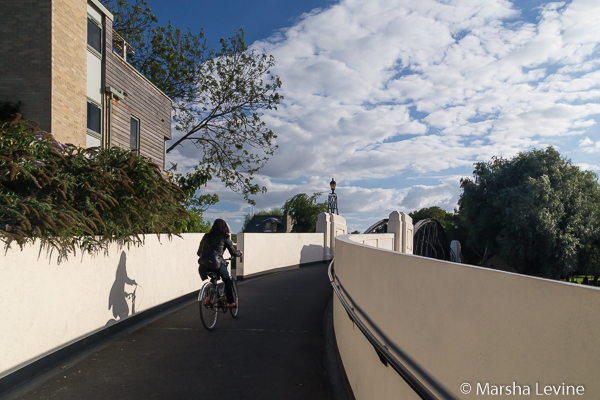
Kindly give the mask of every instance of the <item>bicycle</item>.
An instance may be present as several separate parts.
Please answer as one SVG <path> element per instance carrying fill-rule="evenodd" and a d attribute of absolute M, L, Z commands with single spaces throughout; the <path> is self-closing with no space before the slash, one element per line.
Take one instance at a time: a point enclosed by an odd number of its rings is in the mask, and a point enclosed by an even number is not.
<path fill-rule="evenodd" d="M 203 325 L 209 332 L 215 328 L 219 311 L 225 312 L 230 311 L 233 318 L 237 318 L 239 311 L 239 294 L 236 279 L 232 277 L 234 301 L 236 305 L 233 309 L 229 310 L 226 298 L 224 291 L 224 284 L 219 287 L 218 283 L 219 277 L 216 272 L 207 271 L 210 281 L 204 284 L 198 296 L 200 318 Z M 231 260 L 231 258 L 224 260 L 227 261 Z"/>
<path fill-rule="evenodd" d="M 136 313 L 136 292 L 139 286 L 142 290 L 142 295 L 141 297 L 143 301 L 143 293 L 144 295 L 143 287 L 140 286 L 134 281 L 133 285 L 135 286 L 133 292 L 129 293 L 125 293 L 125 298 L 127 299 L 131 298 L 131 302 L 132 308 L 131 315 L 135 315 Z M 141 300 L 137 302 L 138 308 L 138 310 L 141 305 L 142 301 Z"/>

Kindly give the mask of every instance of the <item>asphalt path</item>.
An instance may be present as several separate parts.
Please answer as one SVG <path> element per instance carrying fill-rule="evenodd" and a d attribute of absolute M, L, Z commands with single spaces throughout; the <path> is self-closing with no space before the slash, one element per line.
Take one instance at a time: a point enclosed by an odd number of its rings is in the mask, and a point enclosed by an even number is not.
<path fill-rule="evenodd" d="M 35 399 L 87 400 L 106 399 L 253 399 L 330 399 L 330 394 L 323 359 L 323 319 L 327 305 L 332 297 L 332 289 L 328 280 L 326 264 L 319 264 L 239 282 L 240 302 L 239 316 L 235 320 L 228 314 L 220 313 L 215 330 L 210 332 L 204 329 L 199 318 L 197 302 L 187 305 L 128 334 L 120 336 L 72 365 L 65 366 L 63 370 L 19 398 L 24 400 Z"/>

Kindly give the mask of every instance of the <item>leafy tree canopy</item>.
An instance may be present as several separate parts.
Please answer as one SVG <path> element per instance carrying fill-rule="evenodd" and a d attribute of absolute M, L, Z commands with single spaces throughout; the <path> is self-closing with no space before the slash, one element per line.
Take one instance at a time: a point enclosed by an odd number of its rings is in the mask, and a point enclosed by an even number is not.
<path fill-rule="evenodd" d="M 409 214 L 413 220 L 413 224 L 419 221 L 424 219 L 431 218 L 435 219 L 441 223 L 444 228 L 452 228 L 459 223 L 459 216 L 454 213 L 450 213 L 443 209 L 437 206 L 431 206 L 433 207 L 423 208 L 410 213 Z"/>
<path fill-rule="evenodd" d="M 173 100 L 173 118 L 180 133 L 166 152 L 171 152 L 183 143 L 190 142 L 198 149 L 198 166 L 188 174 L 179 176 L 178 183 L 199 189 L 214 177 L 219 179 L 232 190 L 242 194 L 253 205 L 251 196 L 267 190 L 253 182 L 253 177 L 264 165 L 277 147 L 274 143 L 276 136 L 261 119 L 263 110 L 276 108 L 283 97 L 276 92 L 281 86 L 280 79 L 269 71 L 275 64 L 274 58 L 247 48 L 242 29 L 229 39 L 221 39 L 221 48 L 217 51 L 208 48 L 202 30 L 197 34 L 174 29 L 172 25 L 161 26 L 145 0 L 103 0 L 104 4 L 115 14 L 114 29 L 136 50 L 126 58 L 130 63 Z"/>
<path fill-rule="evenodd" d="M 474 179 L 462 179 L 461 184 L 463 191 L 459 200 L 460 212 L 469 230 L 467 244 L 481 253 L 498 254 L 521 273 L 557 278 L 578 270 L 578 260 L 586 258 L 590 260 L 594 257 L 583 253 L 593 250 L 591 244 L 597 239 L 600 231 L 600 190 L 596 175 L 588 171 L 582 171 L 569 160 L 563 158 L 553 147 L 523 152 L 511 159 L 494 158 L 488 163 L 475 163 Z"/>
<path fill-rule="evenodd" d="M 449 245 L 454 240 L 458 240 L 461 244 L 462 248 L 461 250 L 464 263 L 471 264 L 479 264 L 482 257 L 477 255 L 471 248 L 464 246 L 467 240 L 468 234 L 468 230 L 464 223 L 463 219 L 456 209 L 454 213 L 451 213 L 437 206 L 434 206 L 425 208 L 409 213 L 409 214 L 413 219 L 413 224 L 415 224 L 422 219 L 432 218 L 440 222 L 444 229 L 445 235 Z"/>
<path fill-rule="evenodd" d="M 320 203 L 316 202 L 323 192 L 318 192 L 310 196 L 303 193 L 298 194 L 285 202 L 284 209 L 288 216 L 292 218 L 293 223 L 292 228 L 292 232 L 297 233 L 315 232 L 317 217 L 320 213 L 327 211 L 327 202 Z"/>

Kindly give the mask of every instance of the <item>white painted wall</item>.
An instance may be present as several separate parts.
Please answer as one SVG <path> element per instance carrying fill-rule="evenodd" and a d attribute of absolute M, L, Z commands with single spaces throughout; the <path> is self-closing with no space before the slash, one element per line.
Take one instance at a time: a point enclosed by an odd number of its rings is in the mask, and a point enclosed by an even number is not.
<path fill-rule="evenodd" d="M 388 347 L 393 353 L 396 346 L 458 399 L 477 398 L 475 391 L 466 396 L 460 392 L 461 384 L 467 382 L 476 390 L 476 384 L 507 385 L 513 383 L 530 386 L 532 396 L 511 396 L 511 398 L 533 398 L 536 383 L 542 391 L 545 385 L 581 385 L 585 387 L 585 396 L 568 396 L 595 399 L 600 398 L 600 381 L 597 374 L 600 361 L 600 289 L 398 253 L 355 243 L 363 235 L 346 235 L 336 237 L 335 272 L 343 288 L 351 298 L 347 298 L 365 323 L 367 317 L 389 341 Z M 410 399 L 417 398 L 391 367 L 384 366 L 371 346 L 349 319 L 337 299 L 334 303 L 334 319 L 336 338 L 343 363 L 356 399 Z"/>
<path fill-rule="evenodd" d="M 279 268 L 319 261 L 323 261 L 323 251 L 324 235 L 321 233 L 245 233 L 237 235 L 238 249 L 244 252 L 243 263 L 238 262 L 237 269 L 237 276 L 247 276 Z"/>
<path fill-rule="evenodd" d="M 382 234 L 352 234 L 350 238 L 353 242 L 367 245 L 368 246 L 390 250 L 394 250 L 395 233 L 384 233 Z"/>
<path fill-rule="evenodd" d="M 166 302 L 199 289 L 202 283 L 197 271 L 197 249 L 203 234 L 184 234 L 183 238 L 162 236 L 160 242 L 156 235 L 147 235 L 143 247 L 119 248 L 118 244 L 110 247 L 107 254 L 92 255 L 79 253 L 58 264 L 55 253 L 49 258 L 45 250 L 40 251 L 40 244 L 26 246 L 22 252 L 16 245 L 0 255 L 0 377 L 66 345 L 131 315 L 132 311 L 131 299 L 127 299 L 124 293 L 131 293 L 135 287 L 127 283 L 129 279 L 137 281 L 135 313 Z"/>

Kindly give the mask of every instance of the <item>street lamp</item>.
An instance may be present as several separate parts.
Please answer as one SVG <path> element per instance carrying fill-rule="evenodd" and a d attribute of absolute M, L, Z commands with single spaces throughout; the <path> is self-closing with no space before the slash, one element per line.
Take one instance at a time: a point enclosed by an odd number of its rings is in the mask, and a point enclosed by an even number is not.
<path fill-rule="evenodd" d="M 335 194 L 336 183 L 332 177 L 332 179 L 330 183 L 331 192 L 328 197 L 328 212 L 330 213 L 334 213 L 339 215 L 338 209 L 337 198 L 337 194 Z"/>

